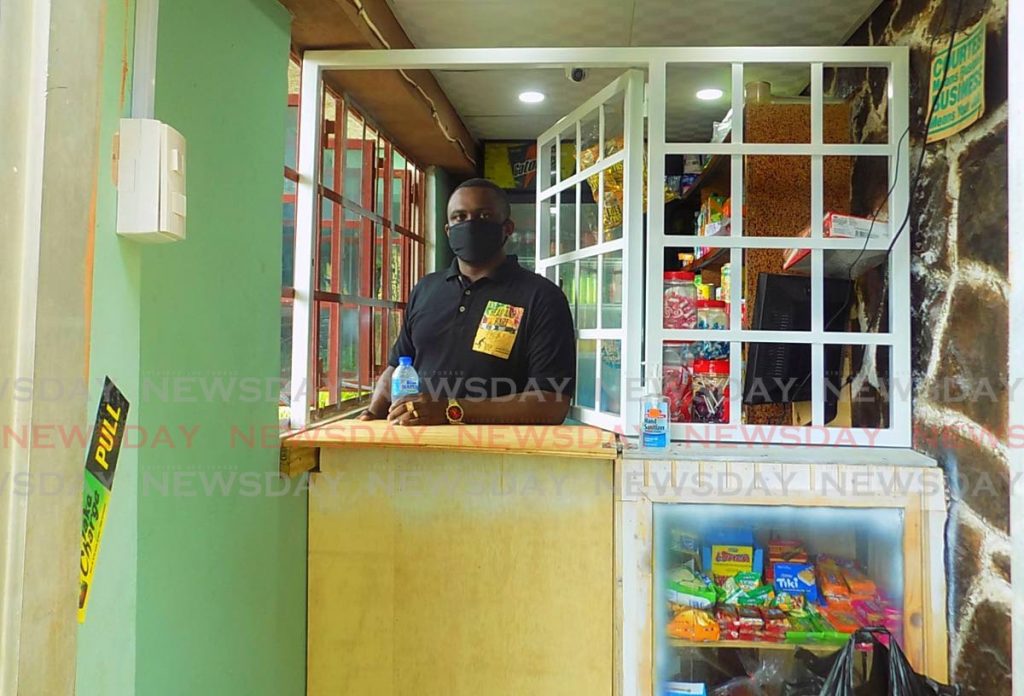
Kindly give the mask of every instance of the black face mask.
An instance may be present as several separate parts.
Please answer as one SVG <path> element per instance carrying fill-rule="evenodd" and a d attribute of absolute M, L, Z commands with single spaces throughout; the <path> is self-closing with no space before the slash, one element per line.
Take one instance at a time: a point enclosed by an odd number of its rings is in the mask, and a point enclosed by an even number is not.
<path fill-rule="evenodd" d="M 471 264 L 478 264 L 486 262 L 494 258 L 500 251 L 506 240 L 503 229 L 503 223 L 482 219 L 472 219 L 450 225 L 449 230 L 449 244 L 453 252 L 459 259 Z"/>

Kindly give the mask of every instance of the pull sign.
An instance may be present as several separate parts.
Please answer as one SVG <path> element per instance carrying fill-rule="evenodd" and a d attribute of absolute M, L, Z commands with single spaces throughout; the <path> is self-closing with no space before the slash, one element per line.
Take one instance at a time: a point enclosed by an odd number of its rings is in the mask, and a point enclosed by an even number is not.
<path fill-rule="evenodd" d="M 78 614 L 78 623 L 84 623 L 89 594 L 92 584 L 116 469 L 128 415 L 129 403 L 108 376 L 105 381 L 96 417 L 85 467 L 85 477 L 83 493 L 83 511 L 80 559 L 80 588 Z"/>

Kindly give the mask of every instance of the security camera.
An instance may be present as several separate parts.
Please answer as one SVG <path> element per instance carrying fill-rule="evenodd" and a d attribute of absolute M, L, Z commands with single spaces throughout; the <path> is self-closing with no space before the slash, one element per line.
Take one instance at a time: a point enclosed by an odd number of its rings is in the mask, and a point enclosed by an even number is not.
<path fill-rule="evenodd" d="M 584 81 L 588 74 L 584 68 L 572 66 L 567 66 L 565 69 L 566 78 L 572 82 L 576 83 L 580 83 Z"/>

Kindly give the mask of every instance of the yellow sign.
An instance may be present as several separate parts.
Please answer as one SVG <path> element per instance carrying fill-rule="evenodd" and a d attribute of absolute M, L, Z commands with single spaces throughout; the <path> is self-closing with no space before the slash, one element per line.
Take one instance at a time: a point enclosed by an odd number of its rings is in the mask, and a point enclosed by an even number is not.
<path fill-rule="evenodd" d="M 944 139 L 963 130 L 978 120 L 984 112 L 984 79 L 986 24 L 982 21 L 954 43 L 949 55 L 949 66 L 946 70 L 947 51 L 943 52 L 933 59 L 931 66 L 928 113 L 934 111 L 928 130 L 927 143 Z M 944 86 L 942 80 L 944 71 L 947 72 Z M 937 93 L 941 84 L 942 92 Z"/>
<path fill-rule="evenodd" d="M 491 300 L 486 307 L 473 343 L 473 350 L 505 359 L 509 358 L 524 312 L 523 308 L 501 303 Z"/>

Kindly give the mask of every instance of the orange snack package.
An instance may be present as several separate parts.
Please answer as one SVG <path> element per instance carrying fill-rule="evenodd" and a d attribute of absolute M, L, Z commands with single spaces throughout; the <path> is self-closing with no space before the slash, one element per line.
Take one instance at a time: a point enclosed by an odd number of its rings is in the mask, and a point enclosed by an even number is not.
<path fill-rule="evenodd" d="M 873 580 L 857 568 L 853 567 L 843 567 L 841 571 L 844 579 L 851 593 L 854 597 L 866 599 L 871 599 L 877 597 L 877 587 Z"/>
<path fill-rule="evenodd" d="M 849 601 L 850 596 L 849 588 L 838 565 L 831 559 L 819 557 L 816 567 L 819 588 L 827 600 Z"/>
<path fill-rule="evenodd" d="M 853 633 L 861 627 L 854 610 L 850 603 L 846 602 L 831 602 L 826 606 L 822 607 L 820 611 L 828 620 L 836 630 L 842 633 Z"/>
<path fill-rule="evenodd" d="M 688 607 L 677 614 L 667 626 L 667 632 L 670 637 L 700 642 L 719 641 L 720 631 L 719 624 L 708 611 Z"/>

